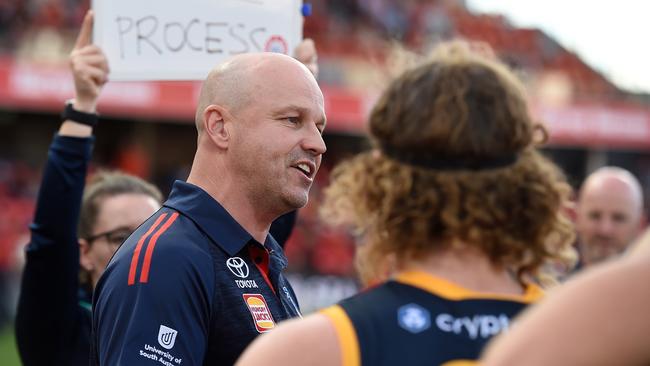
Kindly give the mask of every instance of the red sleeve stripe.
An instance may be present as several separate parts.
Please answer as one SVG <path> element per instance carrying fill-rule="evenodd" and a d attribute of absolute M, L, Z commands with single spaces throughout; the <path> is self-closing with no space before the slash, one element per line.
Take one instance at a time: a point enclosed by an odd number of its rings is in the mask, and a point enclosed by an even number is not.
<path fill-rule="evenodd" d="M 168 214 L 164 213 L 160 216 L 159 216 L 155 222 L 139 240 L 135 249 L 132 257 L 128 279 L 128 285 L 133 285 L 135 282 L 136 270 L 140 252 L 143 245 L 145 241 L 149 236 L 158 226 L 166 216 Z"/>
<path fill-rule="evenodd" d="M 147 283 L 148 281 L 149 272 L 153 251 L 157 242 L 158 238 L 169 228 L 179 215 L 179 213 L 175 211 L 170 217 L 156 233 L 152 237 L 148 244 L 144 259 L 143 265 L 140 277 L 140 283 Z"/>

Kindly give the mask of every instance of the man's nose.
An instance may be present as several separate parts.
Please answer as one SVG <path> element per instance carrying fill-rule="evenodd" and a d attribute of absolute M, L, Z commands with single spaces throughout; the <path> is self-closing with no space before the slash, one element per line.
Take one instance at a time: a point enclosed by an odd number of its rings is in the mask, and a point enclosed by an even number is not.
<path fill-rule="evenodd" d="M 321 155 L 325 153 L 327 149 L 321 133 L 315 125 L 313 128 L 309 129 L 308 135 L 306 137 L 303 141 L 303 149 L 310 151 L 314 155 Z"/>
<path fill-rule="evenodd" d="M 598 229 L 601 234 L 610 235 L 612 234 L 615 228 L 615 224 L 612 219 L 608 218 L 602 218 L 598 224 Z"/>

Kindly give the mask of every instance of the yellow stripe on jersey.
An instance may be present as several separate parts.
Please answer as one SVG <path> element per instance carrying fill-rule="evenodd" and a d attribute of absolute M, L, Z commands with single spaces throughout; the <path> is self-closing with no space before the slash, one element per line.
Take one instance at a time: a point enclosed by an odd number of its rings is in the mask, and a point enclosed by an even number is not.
<path fill-rule="evenodd" d="M 350 319 L 344 310 L 339 305 L 334 305 L 319 312 L 331 319 L 338 336 L 339 346 L 341 353 L 341 366 L 357 366 L 361 365 L 361 361 L 359 345 L 356 333 L 353 325 Z"/>
<path fill-rule="evenodd" d="M 545 292 L 538 286 L 534 284 L 528 284 L 524 294 L 520 295 L 511 295 L 492 293 L 474 291 L 460 286 L 444 279 L 421 271 L 407 271 L 399 274 L 395 277 L 395 281 L 422 289 L 438 296 L 451 300 L 488 299 L 511 301 L 526 303 L 534 303 L 541 299 Z"/>
<path fill-rule="evenodd" d="M 471 366 L 478 365 L 478 363 L 477 361 L 467 360 L 453 360 L 455 361 L 450 361 L 446 362 L 440 366 Z"/>

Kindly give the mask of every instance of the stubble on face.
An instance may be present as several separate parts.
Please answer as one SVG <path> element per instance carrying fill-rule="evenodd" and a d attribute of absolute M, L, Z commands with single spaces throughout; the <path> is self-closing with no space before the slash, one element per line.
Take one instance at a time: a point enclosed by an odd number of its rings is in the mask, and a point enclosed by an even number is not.
<path fill-rule="evenodd" d="M 636 234 L 636 223 L 639 219 L 634 217 L 632 211 L 623 209 L 626 207 L 616 207 L 612 204 L 606 205 L 603 204 L 599 205 L 594 201 L 584 203 L 584 207 L 579 210 L 577 227 L 579 239 L 579 246 L 583 262 L 587 264 L 600 262 L 620 254 L 625 251 L 628 246 L 632 241 Z"/>
<path fill-rule="evenodd" d="M 642 191 L 638 182 L 628 171 L 615 167 L 603 167 L 591 174 L 582 185 L 578 205 L 577 228 L 581 253 L 583 262 L 597 262 L 622 253 L 638 234 L 642 215 Z"/>
<path fill-rule="evenodd" d="M 311 76 L 307 70 L 296 69 L 296 65 L 287 65 L 285 61 L 273 67 L 256 67 L 255 74 L 260 73 L 263 77 L 255 78 L 254 85 L 249 100 L 255 101 L 239 113 L 236 142 L 232 152 L 233 163 L 237 166 L 236 170 L 242 172 L 242 186 L 254 204 L 268 206 L 272 211 L 286 212 L 306 205 L 313 177 L 320 164 L 321 155 L 312 153 L 303 149 L 301 141 L 304 137 L 304 131 L 293 127 L 281 118 L 285 115 L 275 115 L 276 110 L 282 110 L 289 105 L 296 105 L 310 111 L 319 111 L 322 115 L 322 95 L 315 81 L 309 80 Z M 294 166 L 307 160 L 314 168 L 308 179 Z"/>

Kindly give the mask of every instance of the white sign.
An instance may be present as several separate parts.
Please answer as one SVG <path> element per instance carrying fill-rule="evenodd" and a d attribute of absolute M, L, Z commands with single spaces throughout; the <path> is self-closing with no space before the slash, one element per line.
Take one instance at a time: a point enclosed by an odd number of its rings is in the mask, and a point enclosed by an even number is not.
<path fill-rule="evenodd" d="M 211 69 L 221 61 L 235 54 L 267 51 L 291 54 L 302 38 L 302 17 L 301 12 L 302 0 L 94 0 L 92 5 L 95 15 L 93 34 L 93 43 L 101 47 L 108 57 L 111 80 L 203 80 Z"/>

